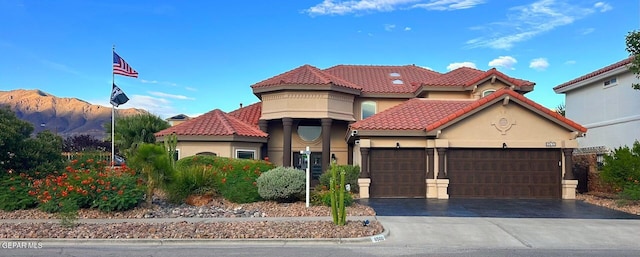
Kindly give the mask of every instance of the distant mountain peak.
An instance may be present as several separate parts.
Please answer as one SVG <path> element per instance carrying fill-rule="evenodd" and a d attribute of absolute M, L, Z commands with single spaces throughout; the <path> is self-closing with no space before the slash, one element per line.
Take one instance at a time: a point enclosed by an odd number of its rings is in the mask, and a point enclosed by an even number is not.
<path fill-rule="evenodd" d="M 76 98 L 60 98 L 38 89 L 26 90 L 28 89 L 18 89 L 9 91 L 0 91 L 0 105 L 5 105 L 15 112 L 18 117 L 33 124 L 35 133 L 45 130 L 49 130 L 62 136 L 66 137 L 83 134 L 87 134 L 99 138 L 104 138 L 106 134 L 103 128 L 103 124 L 111 121 L 111 107 L 90 104 L 86 101 Z M 145 110 L 132 108 L 126 109 L 116 109 L 116 115 L 126 116 L 138 114 L 147 113 Z"/>

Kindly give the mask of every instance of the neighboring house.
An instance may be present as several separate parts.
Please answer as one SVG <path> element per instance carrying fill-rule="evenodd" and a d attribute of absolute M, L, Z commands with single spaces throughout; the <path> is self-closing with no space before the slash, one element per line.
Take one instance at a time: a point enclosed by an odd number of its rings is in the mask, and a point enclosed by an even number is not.
<path fill-rule="evenodd" d="M 359 165 L 361 169 L 360 197 L 463 198 L 555 198 L 574 199 L 577 182 L 570 171 L 572 166 L 570 157 L 577 144 L 575 139 L 587 131 L 584 127 L 522 96 L 533 89 L 535 83 L 510 77 L 494 69 L 485 71 L 464 67 L 443 74 L 413 65 L 390 66 L 339 65 L 323 70 L 309 65 L 305 65 L 250 86 L 260 102 L 227 113 L 215 110 L 157 133 L 158 142 L 173 133 L 177 134 L 180 157 L 209 153 L 227 157 L 260 159 L 268 157 L 275 165 L 301 167 L 301 151 L 310 146 L 312 167 L 315 176 L 328 169 L 330 163 Z"/>
<path fill-rule="evenodd" d="M 177 125 L 190 119 L 190 117 L 184 114 L 179 114 L 166 119 L 167 122 L 172 126 Z"/>
<path fill-rule="evenodd" d="M 620 61 L 562 84 L 554 87 L 554 92 L 565 94 L 566 117 L 582 124 L 589 130 L 588 134 L 578 140 L 579 152 L 591 152 L 599 154 L 603 154 L 622 146 L 632 146 L 635 140 L 640 140 L 640 90 L 634 90 L 631 85 L 640 81 L 628 68 L 632 58 L 627 58 Z"/>

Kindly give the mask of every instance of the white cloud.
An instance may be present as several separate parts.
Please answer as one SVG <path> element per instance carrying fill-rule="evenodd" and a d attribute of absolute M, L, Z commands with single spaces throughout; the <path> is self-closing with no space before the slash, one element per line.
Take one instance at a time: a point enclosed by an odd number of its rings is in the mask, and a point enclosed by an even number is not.
<path fill-rule="evenodd" d="M 333 0 L 323 0 L 322 2 L 303 11 L 305 13 L 307 13 L 312 16 L 323 15 L 343 15 L 353 13 L 387 12 L 402 9 L 423 8 L 429 10 L 447 10 L 468 9 L 485 2 L 485 0 L 349 0 L 345 1 Z"/>
<path fill-rule="evenodd" d="M 580 32 L 580 34 L 585 35 L 589 34 L 595 31 L 595 29 L 593 28 L 585 28 L 587 29 L 582 29 Z"/>
<path fill-rule="evenodd" d="M 413 29 L 410 27 L 406 27 L 405 26 L 404 31 L 409 31 Z"/>
<path fill-rule="evenodd" d="M 512 67 L 517 63 L 516 59 L 510 56 L 499 56 L 499 57 L 493 60 L 488 63 L 488 66 L 493 67 L 502 67 L 506 69 L 514 70 L 516 68 Z"/>
<path fill-rule="evenodd" d="M 79 75 L 79 72 L 72 68 L 64 64 L 54 62 L 47 60 L 42 59 L 42 60 L 39 61 L 45 66 L 51 69 L 68 73 L 76 75 Z"/>
<path fill-rule="evenodd" d="M 483 32 L 481 33 L 495 35 L 490 37 L 480 37 L 468 40 L 466 43 L 469 48 L 485 47 L 497 49 L 510 49 L 517 43 L 525 41 L 561 26 L 565 26 L 594 13 L 598 10 L 605 10 L 607 5 L 603 3 L 601 6 L 587 7 L 581 7 L 576 5 L 572 5 L 558 0 L 540 0 L 531 4 L 522 6 L 515 7 L 510 9 L 507 20 L 493 23 L 489 26 L 484 27 L 491 32 Z M 474 30 L 478 29 L 477 25 Z"/>
<path fill-rule="evenodd" d="M 576 64 L 576 61 L 574 60 L 569 60 L 564 63 L 566 65 L 572 65 Z"/>
<path fill-rule="evenodd" d="M 385 24 L 384 27 L 385 30 L 388 31 L 393 31 L 391 30 L 395 29 L 396 25 L 394 24 Z"/>
<path fill-rule="evenodd" d="M 169 94 L 161 92 L 153 91 L 149 91 L 148 93 L 154 96 L 166 98 L 176 99 L 183 100 L 195 100 L 195 98 L 188 97 L 183 95 L 179 95 Z"/>
<path fill-rule="evenodd" d="M 428 3 L 424 3 L 418 4 L 413 5 L 414 8 L 423 8 L 429 10 L 434 10 L 443 11 L 452 10 L 467 9 L 475 7 L 476 5 L 483 4 L 486 0 L 432 0 Z"/>
<path fill-rule="evenodd" d="M 185 90 L 191 91 L 196 92 L 194 91 L 199 91 L 195 88 L 191 87 L 186 86 L 188 87 L 185 87 Z"/>
<path fill-rule="evenodd" d="M 546 58 L 536 58 L 531 61 L 529 67 L 536 70 L 541 71 L 546 70 L 547 67 L 548 69 L 549 64 Z"/>
<path fill-rule="evenodd" d="M 613 9 L 613 8 L 610 4 L 603 2 L 598 2 L 594 4 L 594 8 L 597 9 L 601 12 L 606 12 Z"/>
<path fill-rule="evenodd" d="M 451 71 L 461 67 L 465 67 L 476 68 L 476 65 L 472 62 L 460 62 L 456 63 L 452 63 L 447 66 L 447 70 Z"/>
<path fill-rule="evenodd" d="M 142 79 L 140 80 L 142 83 L 149 84 L 155 84 L 160 83 L 156 80 L 150 80 L 152 81 L 148 80 Z"/>
<path fill-rule="evenodd" d="M 172 106 L 170 101 L 166 99 L 142 95 L 132 95 L 129 100 L 126 104 L 121 107 L 126 108 L 136 108 L 143 109 L 153 114 L 160 116 L 161 118 L 165 118 L 170 117 L 178 113 L 176 109 Z"/>

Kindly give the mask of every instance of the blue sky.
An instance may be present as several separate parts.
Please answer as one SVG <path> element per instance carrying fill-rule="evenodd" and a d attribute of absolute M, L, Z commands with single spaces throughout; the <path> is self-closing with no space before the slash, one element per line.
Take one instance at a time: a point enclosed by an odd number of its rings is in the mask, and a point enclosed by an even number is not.
<path fill-rule="evenodd" d="M 415 64 L 443 73 L 462 65 L 484 70 L 494 67 L 510 76 L 536 82 L 535 90 L 525 96 L 551 109 L 564 102 L 564 96 L 553 93 L 552 87 L 628 57 L 624 44 L 627 33 L 640 27 L 639 1 L 627 0 L 596 1 L 586 0 L 385 0 L 193 1 L 151 0 L 132 1 L 110 0 L 0 0 L 0 56 L 0 90 L 39 89 L 60 97 L 72 97 L 108 106 L 111 87 L 112 46 L 140 74 L 139 78 L 116 76 L 116 84 L 132 99 L 120 108 L 143 108 L 164 118 L 178 114 L 197 115 L 216 109 L 227 111 L 259 101 L 252 93 L 250 85 L 305 64 L 324 69 L 338 64 L 399 65 Z"/>

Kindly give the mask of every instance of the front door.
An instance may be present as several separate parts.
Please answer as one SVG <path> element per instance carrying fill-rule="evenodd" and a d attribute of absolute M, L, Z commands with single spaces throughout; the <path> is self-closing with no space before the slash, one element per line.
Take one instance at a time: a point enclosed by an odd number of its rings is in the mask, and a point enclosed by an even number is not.
<path fill-rule="evenodd" d="M 311 158 L 311 163 L 310 167 L 311 171 L 311 180 L 318 180 L 323 171 L 322 170 L 322 152 L 312 152 L 310 156 Z M 306 170 L 306 164 L 304 161 L 305 155 L 298 152 L 293 152 L 293 167 L 302 170 Z"/>

